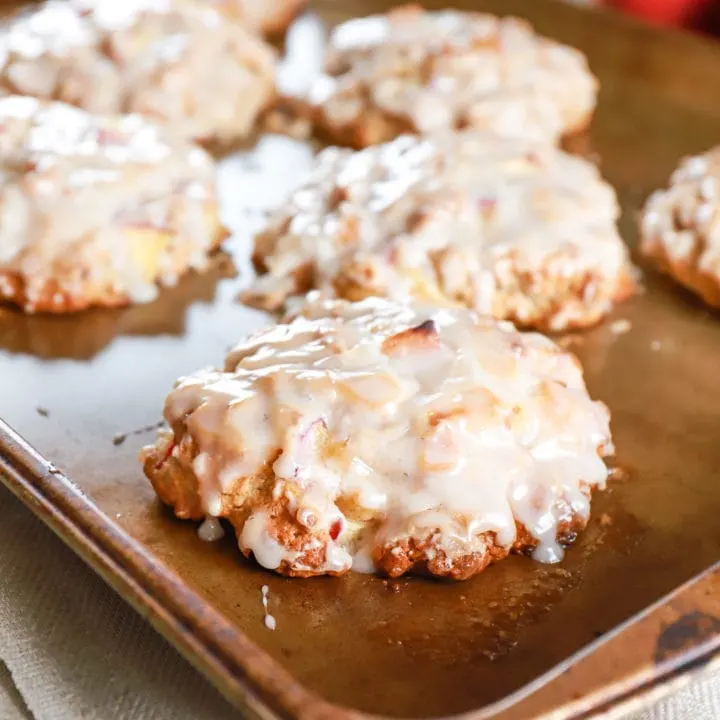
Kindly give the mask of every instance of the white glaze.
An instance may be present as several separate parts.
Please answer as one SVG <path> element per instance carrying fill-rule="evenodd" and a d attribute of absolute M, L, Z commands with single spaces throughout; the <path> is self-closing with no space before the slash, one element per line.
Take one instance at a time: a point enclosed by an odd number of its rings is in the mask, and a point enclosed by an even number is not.
<path fill-rule="evenodd" d="M 276 618 L 268 612 L 268 601 L 269 587 L 266 585 L 262 585 L 261 592 L 262 602 L 264 613 L 264 623 L 267 629 L 275 631 L 277 625 Z"/>
<path fill-rule="evenodd" d="M 138 112 L 170 123 L 187 137 L 240 137 L 250 129 L 260 108 L 268 100 L 273 88 L 274 52 L 240 22 L 231 21 L 209 3 L 192 0 L 46 0 L 21 12 L 0 25 L 0 86 L 7 91 L 44 98 L 62 100 L 96 113 Z"/>
<path fill-rule="evenodd" d="M 641 248 L 644 254 L 661 260 L 663 267 L 682 282 L 701 294 L 713 296 L 713 284 L 720 284 L 720 145 L 701 155 L 684 158 L 672 175 L 669 188 L 655 192 L 648 198 L 641 222 Z"/>
<path fill-rule="evenodd" d="M 31 97 L 7 96 L 0 98 L 0 272 L 17 273 L 25 279 L 28 310 L 49 281 L 66 293 L 81 295 L 86 285 L 106 285 L 109 277 L 116 291 L 127 294 L 134 302 L 146 302 L 155 298 L 157 277 L 165 284 L 174 284 L 180 274 L 165 251 L 158 249 L 156 271 L 149 271 L 142 261 L 143 235 L 134 246 L 129 235 L 155 230 L 161 240 L 168 234 L 194 252 L 189 264 L 202 268 L 217 237 L 217 225 L 208 221 L 207 211 L 215 201 L 215 164 L 209 155 L 172 132 L 137 115 L 99 116 L 62 103 L 42 101 Z"/>
<path fill-rule="evenodd" d="M 356 562 L 360 571 L 368 571 L 374 549 L 405 537 L 435 536 L 434 546 L 449 558 L 472 551 L 489 531 L 506 548 L 516 540 L 516 521 L 522 523 L 538 543 L 537 558 L 546 562 L 559 560 L 558 527 L 569 514 L 586 520 L 590 503 L 582 485 L 604 487 L 607 471 L 599 452 L 611 448 L 607 409 L 589 399 L 577 361 L 541 335 L 517 333 L 511 325 L 482 318 L 469 311 L 414 308 L 379 300 L 357 303 L 327 302 L 313 295 L 296 319 L 254 335 L 229 353 L 224 371 L 205 370 L 180 380 L 166 402 L 165 417 L 176 433 L 173 457 L 184 463 L 188 447 L 194 448 L 201 500 L 206 511 L 223 507 L 220 498 L 238 492 L 246 477 L 263 477 L 269 460 L 277 455 L 266 489 L 272 503 L 284 503 L 295 523 L 307 529 L 309 538 L 302 547 L 283 544 L 282 528 L 271 518 L 268 506 L 255 506 L 239 531 L 239 546 L 266 568 L 307 569 L 307 553 L 323 548 L 325 560 L 312 570 L 342 572 Z"/>
<path fill-rule="evenodd" d="M 216 542 L 224 537 L 224 530 L 220 522 L 217 518 L 208 515 L 198 529 L 198 537 L 205 542 Z"/>
<path fill-rule="evenodd" d="M 293 563 L 299 554 L 288 550 L 268 533 L 268 518 L 264 512 L 258 512 L 251 515 L 245 524 L 239 539 L 239 545 L 242 550 L 248 550 L 252 551 L 258 563 L 268 569 L 277 569 L 283 560 Z"/>
<path fill-rule="evenodd" d="M 410 136 L 358 152 L 331 147 L 317 157 L 315 168 L 271 219 L 258 239 L 256 245 L 268 271 L 245 297 L 262 305 L 294 291 L 289 279 L 309 266 L 314 286 L 328 293 L 351 287 L 361 294 L 451 302 L 455 300 L 481 311 L 530 323 L 550 305 L 559 305 L 552 320 L 554 329 L 608 311 L 618 285 L 631 274 L 628 253 L 615 227 L 619 211 L 615 193 L 589 162 L 536 142 L 504 139 L 482 132 L 440 134 L 429 140 Z M 566 296 L 567 277 L 581 279 L 590 273 L 595 279 L 588 297 Z M 534 285 L 525 291 L 528 276 L 534 277 Z"/>
<path fill-rule="evenodd" d="M 415 8 L 400 8 L 388 14 L 350 20 L 336 27 L 331 35 L 326 61 L 326 74 L 318 78 L 310 93 L 310 102 L 321 108 L 330 125 L 362 124 L 366 113 L 377 111 L 401 119 L 423 133 L 467 127 L 555 142 L 562 133 L 585 120 L 594 108 L 597 85 L 581 52 L 535 34 L 531 26 L 520 19 L 454 11 L 423 12 Z"/>

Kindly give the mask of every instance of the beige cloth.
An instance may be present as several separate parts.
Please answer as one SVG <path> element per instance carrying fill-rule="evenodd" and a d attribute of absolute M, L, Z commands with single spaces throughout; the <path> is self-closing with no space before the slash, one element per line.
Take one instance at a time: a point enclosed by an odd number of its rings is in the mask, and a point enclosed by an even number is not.
<path fill-rule="evenodd" d="M 0 659 L 11 673 L 14 684 L 35 720 L 144 720 L 230 718 L 238 715 L 142 618 L 131 609 L 5 489 L 0 487 Z M 17 712 L 18 700 L 3 682 L 0 698 L 0 719 L 14 718 L 7 706 Z"/>
<path fill-rule="evenodd" d="M 0 717 L 4 720 L 31 720 L 32 716 L 26 706 L 21 696 L 15 687 L 8 669 L 4 664 L 0 662 Z"/>
<path fill-rule="evenodd" d="M 5 489 L 0 486 L 0 720 L 224 720 L 238 715 L 144 620 L 131 609 Z M 720 679 L 698 683 L 659 703 L 652 711 L 634 715 L 631 720 L 714 720 L 720 717 Z"/>

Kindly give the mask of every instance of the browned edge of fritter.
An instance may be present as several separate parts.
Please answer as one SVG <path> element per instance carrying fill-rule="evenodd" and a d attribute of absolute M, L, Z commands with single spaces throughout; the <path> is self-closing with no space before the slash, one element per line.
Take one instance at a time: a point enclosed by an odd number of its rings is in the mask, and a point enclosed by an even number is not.
<path fill-rule="evenodd" d="M 698 266 L 696 257 L 683 262 L 676 260 L 670 255 L 662 242 L 655 242 L 651 248 L 642 243 L 641 248 L 642 255 L 651 262 L 658 270 L 698 296 L 708 305 L 720 310 L 720 277 L 712 273 L 703 272 Z"/>
<path fill-rule="evenodd" d="M 29 313 L 50 313 L 54 314 L 79 312 L 94 307 L 114 308 L 127 306 L 133 303 L 126 293 L 116 291 L 110 286 L 97 287 L 89 283 L 75 292 L 61 289 L 55 279 L 50 278 L 43 284 L 36 300 L 30 304 L 27 290 L 28 282 L 22 274 L 14 271 L 0 269 L 0 308 L 4 304 L 15 307 Z M 218 250 L 220 246 L 231 234 L 221 223 L 215 211 L 212 223 L 216 226 L 212 245 L 204 253 L 209 257 Z M 174 262 L 178 280 L 192 270 L 182 262 L 178 262 L 182 257 L 182 253 L 174 252 L 187 249 L 186 244 L 173 242 L 169 248 Z M 162 285 L 156 278 L 156 284 Z"/>
<path fill-rule="evenodd" d="M 262 508 L 271 520 L 273 537 L 282 545 L 300 553 L 311 538 L 319 540 L 321 545 L 305 552 L 298 560 L 307 569 L 298 570 L 285 560 L 274 571 L 289 577 L 307 578 L 322 575 L 345 575 L 351 568 L 340 571 L 326 571 L 325 566 L 325 551 L 327 543 L 334 539 L 328 529 L 313 535 L 289 510 L 285 499 L 274 499 L 272 491 L 275 477 L 272 467 L 282 449 L 277 448 L 256 475 L 244 477 L 234 483 L 233 487 L 221 493 L 221 509 L 216 517 L 226 520 L 233 526 L 237 538 L 241 536 L 243 527 L 254 510 Z M 394 578 L 410 573 L 443 577 L 455 580 L 465 580 L 483 571 L 493 563 L 503 560 L 511 554 L 530 554 L 538 544 L 524 525 L 516 521 L 517 531 L 516 541 L 509 547 L 499 545 L 495 532 L 487 531 L 474 539 L 480 549 L 456 555 L 451 561 L 443 549 L 437 548 L 433 560 L 426 551 L 433 546 L 432 531 L 424 537 L 407 536 L 375 547 L 372 554 L 379 574 Z M 173 439 L 168 447 L 153 447 L 144 455 L 143 470 L 159 498 L 180 519 L 200 521 L 205 517 L 197 478 L 190 464 L 181 462 L 170 453 L 174 447 L 183 445 L 190 438 L 183 420 L 172 429 Z M 585 528 L 590 518 L 577 514 L 566 500 L 558 503 L 562 515 L 558 528 L 558 540 L 564 546 L 571 545 Z M 190 460 L 196 457 L 196 444 L 190 441 Z M 593 489 L 583 483 L 582 490 L 589 499 Z M 245 557 L 251 557 L 253 552 L 242 550 Z"/>
<path fill-rule="evenodd" d="M 262 29 L 265 34 L 271 36 L 276 36 L 285 33 L 291 23 L 295 18 L 308 4 L 309 0 L 284 0 L 276 11 L 265 19 Z"/>

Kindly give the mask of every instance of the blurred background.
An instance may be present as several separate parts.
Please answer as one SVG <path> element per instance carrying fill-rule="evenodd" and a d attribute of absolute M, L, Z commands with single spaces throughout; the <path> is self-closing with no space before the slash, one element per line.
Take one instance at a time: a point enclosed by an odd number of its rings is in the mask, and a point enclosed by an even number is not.
<path fill-rule="evenodd" d="M 604 5 L 612 7 L 652 23 L 662 25 L 682 27 L 709 35 L 720 36 L 720 0 L 569 0 L 575 4 L 586 5 Z"/>

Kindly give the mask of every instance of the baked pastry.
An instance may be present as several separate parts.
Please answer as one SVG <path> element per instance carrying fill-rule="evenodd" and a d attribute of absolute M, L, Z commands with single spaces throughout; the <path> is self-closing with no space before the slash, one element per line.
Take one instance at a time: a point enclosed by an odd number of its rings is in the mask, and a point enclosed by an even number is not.
<path fill-rule="evenodd" d="M 720 146 L 701 155 L 684 159 L 672 176 L 668 189 L 656 191 L 647 201 L 641 221 L 641 252 L 660 269 L 697 294 L 709 305 L 720 309 Z"/>
<path fill-rule="evenodd" d="M 555 142 L 564 134 L 582 130 L 589 123 L 596 103 L 597 83 L 580 51 L 536 35 L 531 26 L 523 20 L 470 12 L 451 11 L 431 12 L 414 5 L 398 7 L 387 14 L 351 20 L 336 27 L 331 36 L 325 62 L 325 74 L 316 80 L 310 89 L 307 108 L 321 133 L 336 143 L 357 148 L 384 142 L 408 132 L 428 133 L 444 129 L 476 129 Z"/>
<path fill-rule="evenodd" d="M 64 101 L 97 113 L 141 113 L 154 119 L 172 123 L 177 131 L 199 140 L 231 141 L 248 135 L 260 113 L 274 97 L 274 51 L 240 23 L 230 21 L 209 3 L 189 0 L 47 0 L 41 4 L 29 6 L 5 22 L 0 31 L 0 89 L 10 93 Z"/>
<path fill-rule="evenodd" d="M 215 163 L 205 151 L 176 136 L 171 129 L 157 126 L 138 115 L 96 116 L 66 104 L 16 96 L 0 97 L 0 298 L 30 311 L 66 312 L 94 305 L 111 306 L 154 299 L 157 283 L 172 285 L 188 268 L 204 269 L 207 254 L 227 235 L 219 220 L 215 186 Z"/>
<path fill-rule="evenodd" d="M 254 262 L 263 275 L 242 297 L 246 303 L 267 309 L 278 308 L 288 296 L 316 288 L 354 300 L 373 295 L 464 305 L 522 325 L 553 331 L 594 324 L 634 288 L 627 250 L 615 229 L 618 210 L 615 193 L 592 164 L 542 143 L 471 132 L 448 132 L 432 137 L 404 136 L 390 143 L 357 151 L 332 147 L 320 153 L 313 171 L 255 240 Z"/>
<path fill-rule="evenodd" d="M 292 21 L 307 3 L 307 0 L 214 0 L 230 15 L 236 17 L 253 30 L 262 32 L 269 35 L 279 34 L 285 32 Z"/>
<path fill-rule="evenodd" d="M 140 456 L 158 497 L 183 519 L 224 518 L 234 526 L 241 551 L 266 567 L 288 576 L 340 575 L 352 569 L 398 576 L 410 570 L 464 580 L 512 552 L 533 552 L 536 559 L 550 563 L 562 557 L 562 545 L 572 540 L 589 519 L 591 489 L 604 486 L 608 472 L 601 456 L 612 451 L 608 409 L 588 397 L 578 361 L 542 335 L 518 333 L 512 326 L 469 311 L 415 307 L 374 298 L 356 304 L 312 296 L 287 322 L 255 334 L 230 351 L 223 370 L 204 370 L 179 380 L 166 400 L 164 413 L 169 426 Z"/>

